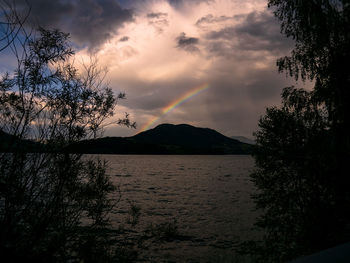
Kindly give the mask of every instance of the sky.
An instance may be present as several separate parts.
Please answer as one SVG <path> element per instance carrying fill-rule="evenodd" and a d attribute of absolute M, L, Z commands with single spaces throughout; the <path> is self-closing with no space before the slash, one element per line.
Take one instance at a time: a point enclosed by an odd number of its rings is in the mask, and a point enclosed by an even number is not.
<path fill-rule="evenodd" d="M 31 7 L 31 12 L 27 22 L 35 26 L 39 25 L 50 28 L 57 28 L 69 33 L 76 51 L 76 60 L 84 60 L 92 55 L 97 58 L 100 66 L 108 69 L 107 78 L 111 87 L 116 93 L 125 91 L 127 99 L 119 102 L 114 119 L 121 117 L 127 112 L 132 120 L 137 122 L 137 129 L 130 129 L 113 124 L 106 127 L 105 136 L 131 136 L 147 128 L 152 128 L 162 123 L 185 123 L 200 127 L 212 128 L 228 136 L 244 136 L 252 138 L 252 134 L 257 128 L 259 117 L 264 114 L 266 107 L 279 104 L 282 88 L 296 83 L 284 74 L 279 74 L 275 63 L 279 57 L 288 55 L 293 46 L 293 41 L 281 35 L 279 23 L 268 8 L 266 0 L 119 0 L 27 0 Z M 26 0 L 16 0 L 17 8 L 26 8 Z M 301 87 L 309 84 L 297 83 Z M 4 51 L 2 60 L 7 55 Z"/>

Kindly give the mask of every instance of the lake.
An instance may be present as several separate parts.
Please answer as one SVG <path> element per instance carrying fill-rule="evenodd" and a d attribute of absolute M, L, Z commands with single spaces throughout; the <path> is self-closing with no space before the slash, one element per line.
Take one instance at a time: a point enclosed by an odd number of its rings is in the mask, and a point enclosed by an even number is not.
<path fill-rule="evenodd" d="M 195 156 L 185 155 L 101 155 L 100 158 L 108 161 L 109 167 L 108 173 L 111 175 L 113 183 L 119 188 L 119 193 L 115 198 L 120 199 L 111 218 L 114 225 L 126 229 L 123 234 L 129 239 L 134 239 L 143 235 L 140 259 L 147 262 L 248 262 L 249 260 L 237 255 L 234 250 L 238 242 L 254 236 L 252 229 L 256 216 L 250 194 L 254 191 L 254 187 L 249 178 L 249 173 L 254 167 L 254 161 L 251 156 L 233 155 L 218 155 L 214 156 L 202 155 Z M 130 216 L 131 206 L 134 207 L 134 217 Z M 159 232 L 169 232 L 168 236 Z M 157 238 L 151 237 L 150 232 Z"/>

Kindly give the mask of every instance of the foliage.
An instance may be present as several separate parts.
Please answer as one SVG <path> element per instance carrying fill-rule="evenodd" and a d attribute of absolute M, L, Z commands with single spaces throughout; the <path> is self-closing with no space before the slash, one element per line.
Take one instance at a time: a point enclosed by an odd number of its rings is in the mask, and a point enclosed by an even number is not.
<path fill-rule="evenodd" d="M 118 245 L 110 227 L 108 215 L 114 205 L 115 188 L 106 172 L 106 162 L 94 161 L 77 154 L 69 154 L 62 151 L 67 144 L 89 137 L 96 137 L 102 130 L 105 119 L 112 116 L 118 99 L 124 98 L 124 94 L 120 94 L 115 98 L 113 92 L 104 81 L 104 73 L 95 63 L 85 66 L 85 73 L 81 75 L 70 61 L 74 52 L 69 46 L 68 35 L 57 30 L 46 30 L 41 28 L 37 37 L 23 33 L 18 43 L 11 43 L 18 66 L 13 74 L 5 74 L 0 81 L 0 130 L 9 134 L 13 141 L 7 142 L 10 148 L 18 140 L 29 139 L 45 144 L 46 153 L 28 153 L 15 146 L 10 153 L 0 153 L 0 252 L 3 259 L 8 259 L 14 262 L 109 262 L 118 260 Z"/>
<path fill-rule="evenodd" d="M 0 52 L 4 50 L 13 44 L 17 37 L 23 29 L 24 22 L 25 22 L 30 12 L 26 12 L 20 15 L 17 11 L 16 13 L 15 3 L 10 2 L 5 0 L 0 0 Z"/>
<path fill-rule="evenodd" d="M 349 112 L 349 88 L 350 80 L 349 78 L 350 70 L 347 65 L 350 58 L 350 37 L 349 33 L 350 17 L 350 4 L 348 0 L 327 0 L 299 1 L 269 0 L 269 7 L 274 8 L 274 12 L 276 16 L 281 22 L 281 30 L 286 36 L 294 39 L 296 43 L 295 47 L 290 56 L 279 59 L 277 63 L 280 71 L 286 70 L 289 74 L 297 79 L 300 75 L 303 79 L 308 78 L 315 80 L 315 90 L 319 99 L 326 103 L 330 122 L 331 120 L 333 126 L 341 125 L 345 129 L 344 122 L 349 122 L 349 116 L 345 113 Z"/>
<path fill-rule="evenodd" d="M 307 91 L 293 87 L 285 88 L 282 94 L 282 106 L 268 108 L 265 115 L 259 120 L 259 129 L 256 133 L 257 149 L 254 155 L 257 167 L 251 177 L 257 188 L 257 193 L 253 196 L 257 206 L 262 212 L 255 226 L 263 230 L 263 240 L 246 242 L 242 246 L 243 252 L 255 255 L 258 262 L 283 262 L 349 241 L 350 237 L 350 220 L 349 216 L 350 202 L 350 179 L 347 172 L 350 159 L 349 100 L 350 69 L 345 65 L 349 60 L 349 32 L 350 6 L 348 1 L 327 1 L 321 0 L 305 1 L 269 0 L 269 6 L 281 22 L 281 32 L 295 40 L 295 47 L 290 56 L 279 59 L 277 63 L 280 71 L 285 71 L 295 78 L 309 79 L 314 81 L 315 85 L 313 91 Z"/>

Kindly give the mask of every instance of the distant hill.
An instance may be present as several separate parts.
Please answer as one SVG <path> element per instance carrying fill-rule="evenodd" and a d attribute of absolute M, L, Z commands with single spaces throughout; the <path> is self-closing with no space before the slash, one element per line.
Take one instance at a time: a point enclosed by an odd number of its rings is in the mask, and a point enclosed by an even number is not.
<path fill-rule="evenodd" d="M 176 125 L 168 124 L 161 124 L 153 129 L 143 132 L 131 137 L 106 137 L 97 139 L 85 140 L 72 144 L 64 148 L 64 150 L 73 153 L 100 154 L 250 154 L 255 146 L 225 136 L 212 129 L 206 128 L 200 128 L 185 124 Z M 14 136 L 0 130 L 0 152 L 14 151 L 33 152 L 39 152 L 48 151 L 46 145 L 41 144 L 28 140 L 21 140 Z"/>
<path fill-rule="evenodd" d="M 20 139 L 13 135 L 7 133 L 1 130 L 0 131 L 0 152 L 11 152 L 15 151 L 30 152 L 37 152 L 41 150 L 39 149 L 43 149 L 41 145 L 33 141 Z"/>
<path fill-rule="evenodd" d="M 86 140 L 70 145 L 66 150 L 73 152 L 97 154 L 250 154 L 253 148 L 253 146 L 225 136 L 212 129 L 204 128 L 200 128 L 185 124 L 176 125 L 168 124 L 162 124 L 152 129 L 148 130 L 131 137 L 108 137 L 91 140 Z"/>
<path fill-rule="evenodd" d="M 250 139 L 243 136 L 231 136 L 230 138 L 237 140 L 241 142 L 253 145 L 257 144 L 256 143 L 255 141 Z"/>

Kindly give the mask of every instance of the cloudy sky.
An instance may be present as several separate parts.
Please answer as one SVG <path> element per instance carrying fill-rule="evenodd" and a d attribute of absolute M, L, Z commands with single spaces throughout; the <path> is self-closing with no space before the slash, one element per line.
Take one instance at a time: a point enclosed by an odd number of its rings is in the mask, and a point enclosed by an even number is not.
<path fill-rule="evenodd" d="M 266 107 L 280 103 L 281 88 L 293 84 L 292 80 L 277 72 L 276 63 L 277 58 L 288 54 L 294 43 L 280 35 L 279 23 L 268 9 L 266 0 L 121 0 L 28 0 L 31 6 L 31 14 L 27 22 L 32 24 L 58 28 L 71 34 L 71 38 L 77 50 L 77 57 L 85 58 L 91 54 L 97 57 L 101 66 L 108 68 L 108 79 L 112 88 L 117 92 L 126 92 L 127 100 L 122 100 L 117 108 L 116 118 L 128 112 L 133 120 L 137 122 L 138 129 L 134 130 L 111 125 L 107 129 L 105 135 L 114 136 L 126 136 L 133 135 L 155 118 L 160 117 L 151 127 L 164 123 L 186 123 L 201 127 L 213 128 L 228 136 L 237 135 L 252 137 L 252 132 L 256 130 L 259 116 L 263 115 Z M 208 88 L 188 99 L 174 109 L 163 115 L 163 109 L 186 94 L 203 85 L 208 85 Z M 24 5 L 25 0 L 16 0 L 18 8 Z"/>

